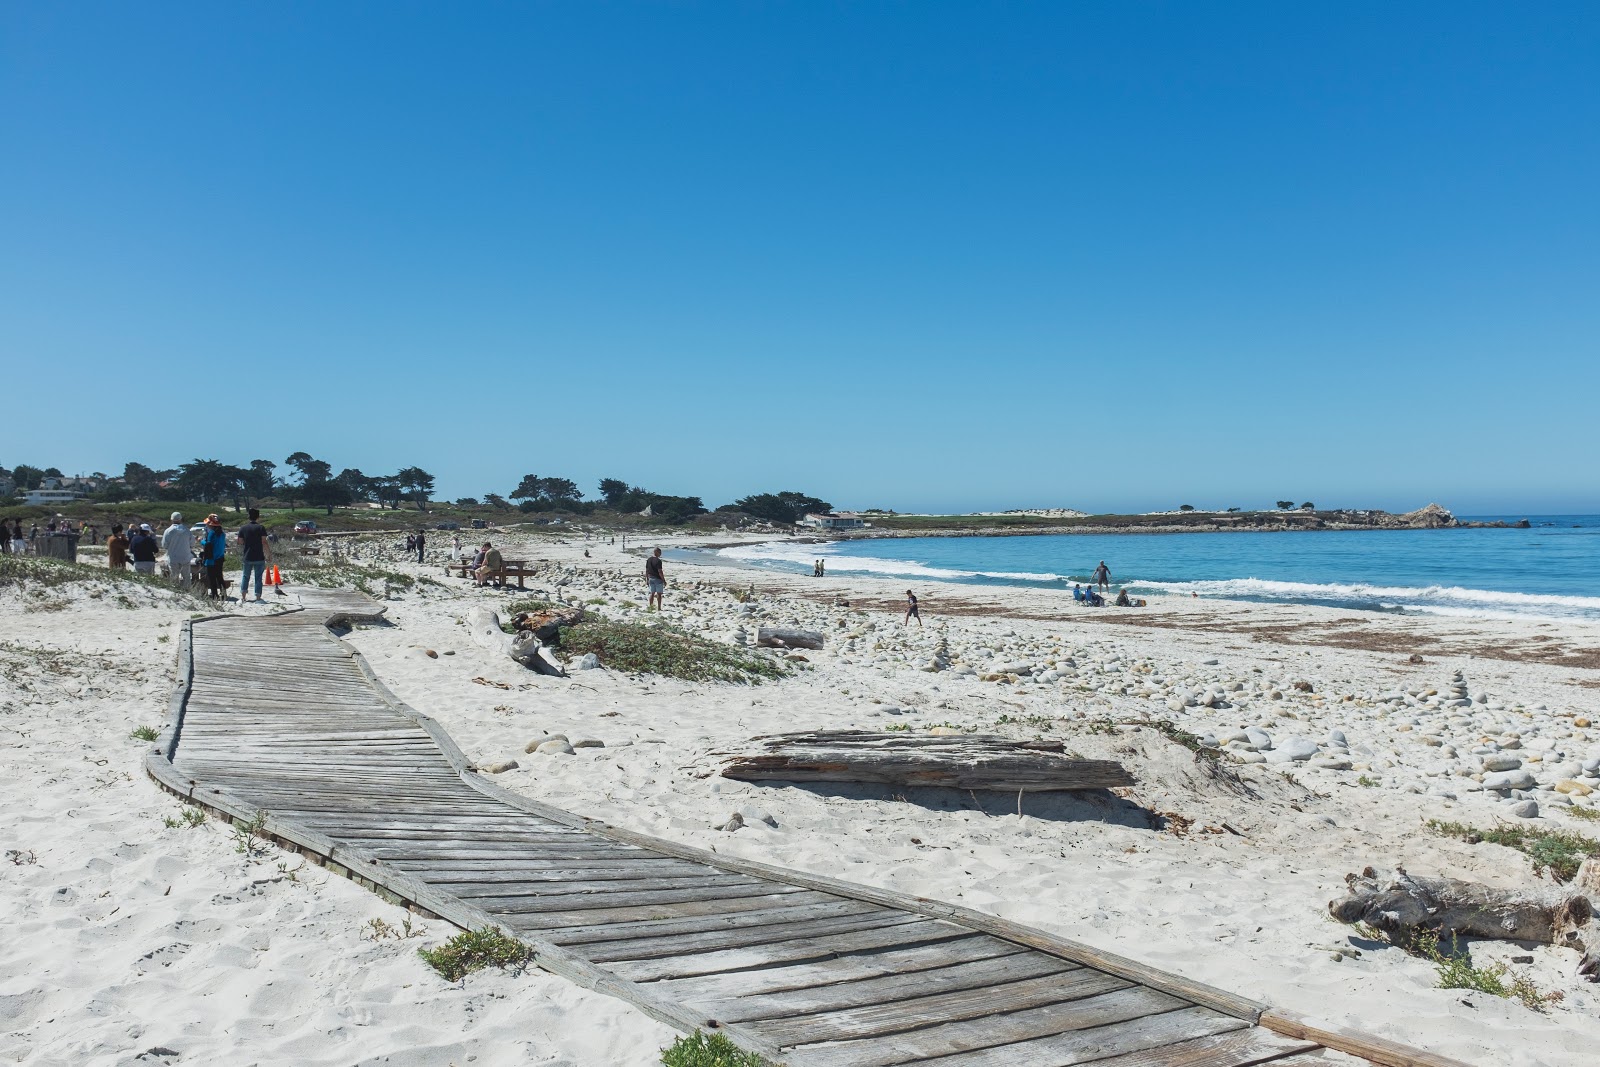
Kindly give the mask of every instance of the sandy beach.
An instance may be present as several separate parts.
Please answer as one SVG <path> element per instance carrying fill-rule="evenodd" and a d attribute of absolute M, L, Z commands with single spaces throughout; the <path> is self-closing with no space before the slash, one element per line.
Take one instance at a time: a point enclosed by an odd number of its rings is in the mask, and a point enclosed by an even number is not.
<path fill-rule="evenodd" d="M 642 617 L 641 559 L 606 540 L 515 533 L 495 538 L 510 554 L 543 561 L 526 592 L 483 590 L 373 543 L 363 553 L 424 581 L 387 599 L 389 624 L 348 635 L 400 698 L 437 719 L 480 765 L 517 760 L 497 784 L 632 829 L 730 854 L 966 905 L 1089 943 L 1276 1005 L 1479 1064 L 1552 1067 L 1580 1062 L 1600 1038 L 1600 989 L 1574 978 L 1574 951 L 1475 941 L 1475 963 L 1499 962 L 1560 998 L 1538 1013 L 1513 1000 L 1438 986 L 1433 966 L 1333 921 L 1326 911 L 1348 873 L 1373 864 L 1510 886 L 1541 883 L 1527 855 L 1430 833 L 1425 820 L 1527 823 L 1597 835 L 1588 761 L 1600 755 L 1600 628 L 1576 624 L 1384 616 L 1322 608 L 1166 599 L 1136 611 L 1078 609 L 1061 593 L 921 584 L 923 627 L 902 625 L 903 581 L 791 577 L 731 567 L 668 565 L 667 621 L 716 640 L 748 639 L 763 622 L 825 631 L 827 647 L 793 659 L 788 679 L 761 686 L 702 684 L 595 669 L 543 678 L 475 645 L 462 620 L 472 606 L 556 598 L 611 618 Z M 342 879 L 285 854 L 242 855 L 230 827 L 185 824 L 183 806 L 142 777 L 135 727 L 161 725 L 172 680 L 174 639 L 193 601 L 96 580 L 0 590 L 0 722 L 10 802 L 0 814 L 0 903 L 12 921 L 0 957 L 0 1057 L 21 1063 L 652 1064 L 674 1033 L 623 1004 L 542 973 L 483 972 L 452 986 L 426 967 L 415 953 L 455 932 L 439 920 L 403 937 L 404 913 Z M 717 777 L 719 760 L 760 735 L 805 728 L 941 728 L 1058 738 L 1083 755 L 1124 760 L 1139 784 L 1114 794 L 1018 797 L 884 788 L 752 785 Z M 1484 791 L 1483 756 L 1509 756 L 1533 777 L 1534 819 L 1511 813 L 1524 798 Z M 1223 748 L 1223 774 L 1154 727 L 1162 719 Z M 529 742 L 552 734 L 603 743 L 567 754 L 527 754 Z M 1467 680 L 1465 705 L 1447 700 L 1454 671 Z M 630 547 L 688 543 L 669 536 Z"/>

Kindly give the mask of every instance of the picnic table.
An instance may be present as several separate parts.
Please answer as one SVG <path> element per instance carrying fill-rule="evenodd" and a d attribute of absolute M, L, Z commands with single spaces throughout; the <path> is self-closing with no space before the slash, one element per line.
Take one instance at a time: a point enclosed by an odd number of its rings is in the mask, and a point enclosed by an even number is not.
<path fill-rule="evenodd" d="M 525 589 L 525 578 L 536 574 L 536 569 L 530 560 L 503 558 L 502 581 L 515 577 L 519 589 Z M 446 576 L 457 575 L 463 578 L 473 577 L 473 565 L 470 559 L 449 560 L 445 565 Z"/>

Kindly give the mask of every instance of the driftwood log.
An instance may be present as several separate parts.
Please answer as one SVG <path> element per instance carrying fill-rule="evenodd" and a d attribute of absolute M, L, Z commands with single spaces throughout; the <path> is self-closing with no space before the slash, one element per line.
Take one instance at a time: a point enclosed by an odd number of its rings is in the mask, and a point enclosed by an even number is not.
<path fill-rule="evenodd" d="M 1594 903 L 1574 886 L 1521 889 L 1499 889 L 1456 879 L 1416 877 L 1399 868 L 1379 874 L 1369 867 L 1358 874 L 1346 875 L 1347 896 L 1329 902 L 1331 916 L 1345 923 L 1365 922 L 1399 943 L 1422 931 L 1496 939 L 1545 943 L 1585 951 L 1586 939 L 1600 945 L 1589 923 L 1594 913 Z M 1598 954 L 1588 951 L 1581 967 L 1595 967 Z"/>
<path fill-rule="evenodd" d="M 819 632 L 792 628 L 760 626 L 757 632 L 756 644 L 761 647 L 800 648 L 819 650 L 824 647 L 824 635 Z"/>
<path fill-rule="evenodd" d="M 1081 790 L 1133 785 L 1133 778 L 1115 761 L 1078 759 L 1066 756 L 1060 741 L 1017 741 L 993 735 L 923 735 L 845 731 L 824 731 L 757 737 L 763 751 L 752 754 L 734 754 L 719 772 L 726 777 L 749 781 L 772 780 L 799 782 L 860 782 L 908 786 L 934 786 L 976 790 L 1024 792 Z"/>
<path fill-rule="evenodd" d="M 556 663 L 543 655 L 543 644 L 534 633 L 519 634 L 514 637 L 503 631 L 498 613 L 489 608 L 473 607 L 466 618 L 467 627 L 475 643 L 494 653 L 503 654 L 520 664 L 541 674 L 565 677 L 565 671 Z"/>
<path fill-rule="evenodd" d="M 579 607 L 549 609 L 541 611 L 518 613 L 513 619 L 513 624 L 518 631 L 532 633 L 545 643 L 553 643 L 558 641 L 560 628 L 577 624 L 585 619 L 585 611 L 583 607 Z"/>

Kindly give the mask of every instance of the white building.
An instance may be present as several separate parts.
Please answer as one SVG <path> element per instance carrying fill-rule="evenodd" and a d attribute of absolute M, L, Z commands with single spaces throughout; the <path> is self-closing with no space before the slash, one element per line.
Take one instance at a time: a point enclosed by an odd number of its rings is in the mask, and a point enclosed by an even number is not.
<path fill-rule="evenodd" d="M 848 512 L 823 514 L 808 513 L 801 520 L 799 524 L 822 530 L 846 530 L 864 528 L 866 524 L 859 514 Z"/>
<path fill-rule="evenodd" d="M 70 503 L 81 498 L 81 494 L 75 490 L 65 489 L 49 489 L 42 488 L 23 491 L 23 503 L 30 505 L 53 505 Z"/>

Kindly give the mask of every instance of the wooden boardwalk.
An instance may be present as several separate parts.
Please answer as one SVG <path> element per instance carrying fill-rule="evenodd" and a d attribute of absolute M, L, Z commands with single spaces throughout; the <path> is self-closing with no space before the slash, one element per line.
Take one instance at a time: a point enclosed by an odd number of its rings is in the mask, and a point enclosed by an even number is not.
<path fill-rule="evenodd" d="M 1393 1067 L 1461 1065 L 1379 1039 L 1319 1028 L 1252 1001 L 1094 949 L 959 907 L 734 859 L 629 832 L 508 793 L 477 775 L 438 724 L 408 708 L 377 681 L 361 656 L 327 631 L 327 625 L 380 617 L 383 608 L 359 593 L 300 592 L 306 610 L 268 617 L 223 617 L 187 626 L 168 728 L 147 757 L 146 768 L 165 788 L 238 822 L 264 818 L 263 833 L 395 901 L 469 929 L 494 925 L 528 943 L 539 966 L 620 998 L 683 1030 L 715 1030 L 774 1062 L 801 1067 L 1055 1067 L 1092 1063 L 1100 1067 L 1306 1067 L 1350 1060 L 1332 1048 Z"/>

